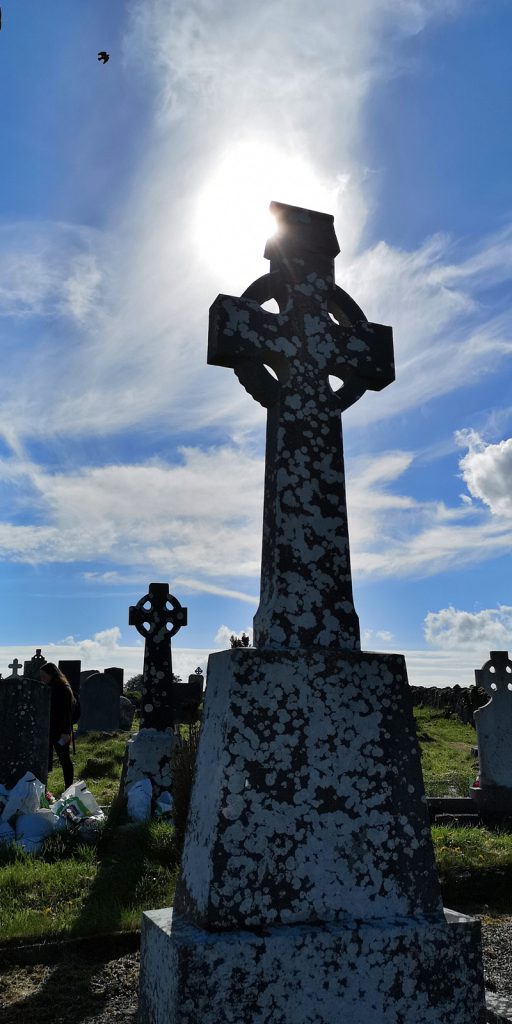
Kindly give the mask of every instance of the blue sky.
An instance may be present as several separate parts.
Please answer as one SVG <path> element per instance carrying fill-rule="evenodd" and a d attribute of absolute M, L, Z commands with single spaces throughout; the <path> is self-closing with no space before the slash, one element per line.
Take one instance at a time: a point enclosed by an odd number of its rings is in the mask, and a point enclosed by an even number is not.
<path fill-rule="evenodd" d="M 511 399 L 512 137 L 511 0 L 388 0 L 261 1 L 256 6 L 209 0 L 52 0 L 44 9 L 34 0 L 4 0 L 0 47 L 1 142 L 0 239 L 0 602 L 0 671 L 40 646 L 48 658 L 80 657 L 87 666 L 123 665 L 129 675 L 142 669 L 142 642 L 127 624 L 128 607 L 145 593 L 150 580 L 165 581 L 189 611 L 189 625 L 175 639 L 175 667 L 183 674 L 206 662 L 208 651 L 225 646 L 230 632 L 250 629 L 258 597 L 265 415 L 228 369 L 206 366 L 208 308 L 218 292 L 237 294 L 266 270 L 262 247 L 272 227 L 267 210 L 272 199 L 332 212 L 342 251 L 336 262 L 337 280 L 374 320 L 394 328 L 397 380 L 383 393 L 369 393 L 343 417 L 355 596 L 366 649 L 405 652 L 412 683 L 470 683 L 491 649 L 512 648 L 512 403 Z M 95 59 L 103 48 L 112 55 L 106 66 Z"/>

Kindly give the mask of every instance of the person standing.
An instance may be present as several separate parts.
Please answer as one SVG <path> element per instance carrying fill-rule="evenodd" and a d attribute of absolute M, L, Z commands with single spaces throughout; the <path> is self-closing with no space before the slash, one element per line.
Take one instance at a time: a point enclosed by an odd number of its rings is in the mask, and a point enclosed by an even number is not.
<path fill-rule="evenodd" d="M 51 687 L 49 750 L 49 772 L 53 767 L 53 756 L 54 750 L 57 755 L 63 771 L 65 790 L 73 783 L 74 775 L 73 765 L 70 754 L 73 726 L 73 712 L 75 701 L 72 689 L 66 677 L 54 663 L 46 663 L 40 670 L 41 681 Z"/>

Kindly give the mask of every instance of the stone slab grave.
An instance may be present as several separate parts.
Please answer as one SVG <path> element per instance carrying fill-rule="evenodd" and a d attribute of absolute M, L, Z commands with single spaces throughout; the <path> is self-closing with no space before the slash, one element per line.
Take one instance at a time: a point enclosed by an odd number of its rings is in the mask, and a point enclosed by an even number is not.
<path fill-rule="evenodd" d="M 176 722 L 176 711 L 173 696 L 173 681 L 171 639 L 187 621 L 187 611 L 170 592 L 167 583 L 151 583 L 147 594 L 129 609 L 129 621 L 145 639 L 145 646 L 140 715 L 140 729 L 127 743 L 120 785 L 120 794 L 124 794 L 133 783 L 146 779 L 150 779 L 154 798 L 172 789 L 171 757 L 176 738 L 174 730 Z"/>
<path fill-rule="evenodd" d="M 31 678 L 40 681 L 40 670 L 46 663 L 46 659 L 42 654 L 41 649 L 36 649 L 34 656 L 29 660 L 25 661 L 23 674 L 25 678 Z"/>
<path fill-rule="evenodd" d="M 2 680 L 0 687 L 0 783 L 11 789 L 26 772 L 31 772 L 46 785 L 48 773 L 50 688 L 42 684 L 39 679 L 26 678 L 18 675 L 20 663 L 17 658 L 8 666 L 13 670 L 12 675 Z"/>
<path fill-rule="evenodd" d="M 254 647 L 211 654 L 194 784 L 174 908 L 145 913 L 142 924 L 140 1009 L 143 1024 L 428 1024 L 484 1024 L 485 1014 L 479 923 L 442 908 L 404 657 L 360 651 L 358 619 L 353 604 L 340 415 L 368 390 L 379 390 L 394 380 L 392 330 L 369 322 L 359 307 L 334 281 L 334 259 L 339 250 L 331 216 L 273 203 L 279 230 L 265 248 L 271 271 L 248 288 L 241 298 L 219 295 L 210 311 L 208 363 L 233 368 L 242 385 L 268 410 L 260 603 L 254 619 Z M 274 297 L 280 313 L 269 313 L 260 307 Z"/>
<path fill-rule="evenodd" d="M 92 671 L 81 673 L 80 694 L 80 719 L 78 725 L 78 733 L 82 735 L 91 731 L 114 732 L 120 730 L 120 695 L 118 679 L 107 672 Z"/>
<path fill-rule="evenodd" d="M 512 818 L 512 664 L 507 651 L 491 651 L 489 659 L 480 670 L 475 670 L 475 683 L 487 692 L 490 698 L 488 703 L 473 713 L 476 727 L 479 762 L 479 787 L 471 787 L 471 798 L 485 820 L 500 822 L 506 818 Z"/>

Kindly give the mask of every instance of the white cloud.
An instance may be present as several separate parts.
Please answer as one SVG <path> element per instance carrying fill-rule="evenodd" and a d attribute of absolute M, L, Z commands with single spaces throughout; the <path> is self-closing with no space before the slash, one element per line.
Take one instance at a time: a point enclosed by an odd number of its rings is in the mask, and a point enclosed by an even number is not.
<path fill-rule="evenodd" d="M 475 612 L 455 609 L 452 605 L 437 612 L 428 612 L 424 622 L 425 637 L 428 643 L 441 648 L 467 647 L 473 649 L 509 649 L 512 645 L 512 606 L 501 605 L 496 608 L 482 610 Z"/>
<path fill-rule="evenodd" d="M 240 636 L 243 634 L 248 635 L 251 646 L 253 642 L 253 629 L 252 625 L 246 627 L 242 629 L 233 629 L 223 624 L 219 628 L 214 639 L 214 643 L 219 647 L 229 649 L 231 636 Z"/>
<path fill-rule="evenodd" d="M 495 444 L 485 443 L 479 434 L 472 430 L 461 430 L 456 435 L 459 444 L 468 448 L 467 454 L 461 459 L 459 464 L 464 481 L 472 497 L 478 499 L 486 504 L 494 515 L 512 517 L 512 437 Z"/>

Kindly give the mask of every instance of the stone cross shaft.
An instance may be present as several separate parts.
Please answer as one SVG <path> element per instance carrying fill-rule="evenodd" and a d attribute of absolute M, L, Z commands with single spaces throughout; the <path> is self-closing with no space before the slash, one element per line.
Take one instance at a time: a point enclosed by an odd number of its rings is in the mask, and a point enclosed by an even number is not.
<path fill-rule="evenodd" d="M 174 726 L 174 713 L 172 697 L 172 666 L 171 639 L 181 627 L 187 624 L 187 609 L 181 606 L 180 602 L 170 594 L 168 584 L 151 583 L 147 594 L 134 606 L 129 608 L 129 621 L 145 639 L 145 647 L 140 727 L 164 730 Z"/>
<path fill-rule="evenodd" d="M 254 619 L 254 642 L 256 647 L 277 648 L 318 646 L 359 650 L 359 623 L 353 602 L 340 415 L 368 389 L 379 391 L 394 380 L 392 328 L 369 323 L 358 305 L 334 283 L 334 258 L 339 251 L 332 216 L 272 202 L 270 208 L 278 220 L 279 232 L 268 241 L 264 255 L 270 260 L 270 273 L 253 283 L 240 298 L 220 294 L 210 309 L 208 363 L 232 367 L 246 390 L 268 410 L 260 604 Z M 278 314 L 261 308 L 271 297 L 278 302 Z"/>
<path fill-rule="evenodd" d="M 22 664 L 17 658 L 14 658 L 12 663 L 10 663 L 8 667 L 13 670 L 12 671 L 12 676 L 16 678 L 17 676 L 18 678 L 18 671 Z"/>

